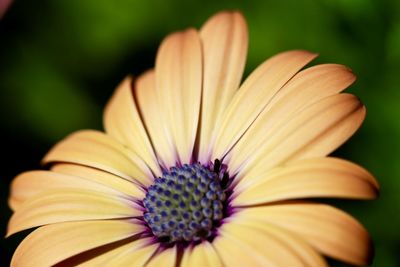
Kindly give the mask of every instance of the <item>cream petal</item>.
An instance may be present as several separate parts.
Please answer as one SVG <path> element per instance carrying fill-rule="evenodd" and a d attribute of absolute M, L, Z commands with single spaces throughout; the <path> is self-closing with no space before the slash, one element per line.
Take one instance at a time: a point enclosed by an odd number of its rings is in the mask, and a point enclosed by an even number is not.
<path fill-rule="evenodd" d="M 224 267 L 223 263 L 222 263 L 220 258 L 211 243 L 205 241 L 197 245 L 190 249 L 186 249 L 184 252 L 180 267 Z"/>
<path fill-rule="evenodd" d="M 131 149 L 148 165 L 155 175 L 159 176 L 162 173 L 158 164 L 150 142 L 136 106 L 132 90 L 132 77 L 129 76 L 123 80 L 106 106 L 104 113 L 104 126 L 107 133 L 121 143 L 127 146 Z"/>
<path fill-rule="evenodd" d="M 260 169 L 252 169 L 252 173 L 243 177 L 236 185 L 236 190 L 241 191 L 246 189 L 248 185 L 272 179 L 278 176 L 283 176 L 287 174 L 306 172 L 310 170 L 313 171 L 329 172 L 334 169 L 334 173 L 341 169 L 344 175 L 355 177 L 359 179 L 365 179 L 367 183 L 370 183 L 378 191 L 380 186 L 374 176 L 362 167 L 352 162 L 343 159 L 332 157 L 323 157 L 321 158 L 313 158 L 294 161 L 281 165 L 264 172 Z"/>
<path fill-rule="evenodd" d="M 37 229 L 25 238 L 17 248 L 13 256 L 11 263 L 11 267 L 29 266 L 36 267 L 51 266 L 79 253 L 110 243 L 127 238 L 143 231 L 143 226 L 127 221 L 88 221 L 86 222 L 70 222 L 50 225 L 41 227 Z"/>
<path fill-rule="evenodd" d="M 157 54 L 155 72 L 156 70 L 156 85 L 159 105 L 162 111 L 162 121 L 166 131 L 170 132 L 172 136 L 179 162 L 186 163 L 191 161 L 197 130 L 200 110 L 202 78 L 202 49 L 199 35 L 195 29 L 190 29 L 183 32 L 179 32 L 169 35 L 161 44 Z"/>
<path fill-rule="evenodd" d="M 120 253 L 122 249 L 129 245 L 131 246 L 137 241 L 141 234 L 124 239 L 97 247 L 83 252 L 75 255 L 64 260 L 53 266 L 56 267 L 72 266 L 76 267 L 79 266 L 79 267 L 102 266 L 106 266 L 104 263 L 108 260 L 113 258 Z"/>
<path fill-rule="evenodd" d="M 304 158 L 324 157 L 346 141 L 360 126 L 365 116 L 365 108 L 356 96 L 348 94 L 340 94 L 328 97 L 310 106 L 290 118 L 290 119 L 279 121 L 271 131 L 269 138 L 263 145 L 263 149 L 259 150 L 250 157 L 240 170 L 237 176 L 237 181 L 248 175 L 255 176 L 253 172 L 264 173 L 274 167 L 284 163 Z"/>
<path fill-rule="evenodd" d="M 101 266 L 144 266 L 149 259 L 156 251 L 159 245 L 155 244 L 151 244 L 151 238 L 141 238 L 134 241 L 102 254 L 87 261 L 78 266 L 82 267 Z"/>
<path fill-rule="evenodd" d="M 120 196 L 116 194 L 98 192 L 93 190 L 75 189 L 52 189 L 44 192 L 33 197 L 28 201 L 23 203 L 19 208 L 12 216 L 9 221 L 7 232 L 7 236 L 23 230 L 38 226 L 54 223 L 73 221 L 125 218 L 137 216 L 141 216 L 142 212 L 137 204 L 124 196 Z"/>
<path fill-rule="evenodd" d="M 270 259 L 266 258 L 265 259 L 261 259 L 255 255 L 255 253 L 252 249 L 247 246 L 243 245 L 242 241 L 226 235 L 222 236 L 217 236 L 213 242 L 213 244 L 224 265 L 225 266 L 234 267 L 251 266 L 255 267 L 260 266 L 274 266 Z"/>
<path fill-rule="evenodd" d="M 136 154 L 108 136 L 100 132 L 89 130 L 84 130 L 72 134 L 60 142 L 50 150 L 43 160 L 43 164 L 52 163 L 65 162 L 79 164 L 103 170 L 114 174 L 129 180 L 134 181 L 142 185 L 147 186 L 153 183 L 152 173 L 140 158 Z"/>
<path fill-rule="evenodd" d="M 214 240 L 213 244 L 225 265 L 226 266 L 300 266 L 324 266 L 323 262 L 313 250 L 308 247 L 307 244 L 300 240 L 278 231 L 276 227 L 274 228 L 266 224 L 260 225 L 256 228 L 250 222 L 244 224 L 240 214 L 235 216 L 232 220 L 225 224 L 220 229 L 219 236 Z M 308 265 L 305 263 L 312 263 L 312 265 Z"/>
<path fill-rule="evenodd" d="M 101 184 L 109 188 L 111 188 L 128 196 L 133 197 L 137 199 L 143 199 L 145 195 L 145 191 L 140 187 L 133 183 L 113 174 L 97 169 L 85 166 L 73 164 L 63 163 L 59 163 L 52 166 L 51 171 L 58 173 L 65 174 L 87 180 L 92 181 L 98 184 Z"/>
<path fill-rule="evenodd" d="M 212 144 L 214 148 L 212 159 L 217 158 L 222 158 L 240 138 L 259 115 L 272 98 L 299 70 L 316 57 L 316 54 L 304 51 L 289 51 L 274 56 L 266 61 L 255 70 L 246 80 L 235 95 L 224 113 L 223 117 L 216 130 L 216 139 Z"/>
<path fill-rule="evenodd" d="M 243 217 L 243 221 L 257 221 L 261 224 L 272 224 L 289 231 L 299 236 L 320 252 L 330 257 L 356 265 L 365 265 L 371 262 L 372 250 L 372 244 L 368 234 L 364 227 L 353 218 L 344 212 L 329 205 L 306 202 L 298 202 L 296 203 L 291 203 L 263 206 L 245 209 L 241 212 Z"/>
<path fill-rule="evenodd" d="M 237 219 L 239 224 L 252 229 L 259 231 L 276 239 L 283 243 L 287 246 L 287 249 L 300 258 L 304 266 L 310 267 L 313 266 L 328 266 L 324 258 L 313 248 L 299 235 L 270 223 L 265 223 L 264 221 L 256 220 L 249 218 L 249 216 L 245 214 L 239 214 Z"/>
<path fill-rule="evenodd" d="M 156 251 L 158 247 L 159 246 L 154 244 L 148 246 L 142 247 L 132 251 L 132 247 L 125 255 L 113 258 L 110 259 L 107 266 L 145 266 L 151 257 Z M 161 266 L 165 266 L 163 265 L 158 265 Z M 170 265 L 173 266 L 175 265 Z"/>
<path fill-rule="evenodd" d="M 316 158 L 296 161 L 283 166 L 272 171 L 268 174 L 254 178 L 248 176 L 246 181 L 242 181 L 236 188 L 232 198 L 232 205 L 239 206 L 243 206 L 259 204 L 290 199 L 318 197 L 352 198 L 365 199 L 369 199 L 377 197 L 378 193 L 377 183 L 374 177 L 362 168 L 352 163 L 343 160 L 332 158 Z"/>
<path fill-rule="evenodd" d="M 157 155 L 159 163 L 165 168 L 175 165 L 177 156 L 175 152 L 172 135 L 164 125 L 163 122 L 162 115 L 164 112 L 158 101 L 155 83 L 155 75 L 154 70 L 149 70 L 140 76 L 136 81 L 134 91 L 135 98 L 143 121 Z"/>
<path fill-rule="evenodd" d="M 199 158 L 201 162 L 209 162 L 211 149 L 210 144 L 215 127 L 221 119 L 223 112 L 230 102 L 239 86 L 245 65 L 248 43 L 248 32 L 246 23 L 241 13 L 237 12 L 220 12 L 209 19 L 201 29 L 200 34 L 203 47 L 203 62 L 204 66 L 203 89 L 203 94 L 201 106 L 201 115 L 199 139 Z"/>
<path fill-rule="evenodd" d="M 254 123 L 229 153 L 227 158 L 231 172 L 236 173 L 253 154 L 263 150 L 274 130 L 276 130 L 276 125 L 285 125 L 280 122 L 288 120 L 305 108 L 327 97 L 338 93 L 352 84 L 355 80 L 354 74 L 346 67 L 342 65 L 332 64 L 324 64 L 311 67 L 300 72 L 293 77 L 271 100 Z"/>
<path fill-rule="evenodd" d="M 173 267 L 177 266 L 177 249 L 175 245 L 174 247 L 170 248 L 168 248 L 160 252 L 157 252 L 148 262 L 145 266 L 148 267 L 157 267 L 161 266 L 166 267 Z"/>
<path fill-rule="evenodd" d="M 132 196 L 136 198 L 140 198 L 144 196 L 143 191 L 139 190 L 138 187 L 131 183 L 118 177 L 96 170 L 92 169 L 88 171 L 93 174 L 93 179 L 85 179 L 74 175 L 76 174 L 69 175 L 47 171 L 33 171 L 25 172 L 17 176 L 13 181 L 11 185 L 11 196 L 9 200 L 10 206 L 15 210 L 21 206 L 24 202 L 38 194 L 46 191 L 50 189 L 83 189 L 96 191 L 111 194 L 118 194 L 118 192 L 127 193 L 128 196 Z M 85 175 L 84 171 L 90 168 L 74 165 L 72 168 L 78 171 L 83 171 L 81 175 L 84 177 Z M 106 176 L 110 176 L 115 179 L 107 180 L 103 179 Z M 96 172 L 100 176 L 95 176 Z"/>

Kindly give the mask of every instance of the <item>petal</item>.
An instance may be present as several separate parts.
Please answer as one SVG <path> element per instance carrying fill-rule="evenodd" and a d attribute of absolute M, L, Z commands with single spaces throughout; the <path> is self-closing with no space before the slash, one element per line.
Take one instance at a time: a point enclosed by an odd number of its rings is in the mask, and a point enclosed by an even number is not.
<path fill-rule="evenodd" d="M 37 229 L 25 238 L 18 247 L 14 254 L 11 262 L 11 266 L 51 266 L 59 262 L 77 254 L 103 245 L 127 238 L 143 231 L 143 226 L 138 225 L 128 221 L 89 221 L 85 222 L 70 222 L 44 226 Z"/>
<path fill-rule="evenodd" d="M 201 118 L 199 140 L 199 157 L 201 162 L 208 162 L 210 159 L 210 144 L 215 126 L 221 119 L 223 112 L 230 102 L 239 86 L 245 65 L 248 43 L 248 34 L 246 22 L 241 13 L 237 12 L 221 12 L 209 19 L 202 28 L 200 32 L 204 55 L 203 58 L 204 69 L 203 86 L 203 94 L 201 110 Z"/>
<path fill-rule="evenodd" d="M 136 199 L 143 199 L 145 195 L 143 189 L 135 184 L 120 177 L 110 173 L 97 169 L 80 165 L 64 163 L 59 163 L 52 166 L 51 170 L 54 172 L 68 175 L 77 177 L 95 182 L 116 190 L 120 192 Z"/>
<path fill-rule="evenodd" d="M 161 106 L 163 122 L 165 129 L 171 133 L 178 157 L 177 161 L 188 164 L 191 160 L 197 131 L 200 110 L 202 77 L 202 50 L 199 34 L 193 29 L 189 29 L 184 32 L 180 32 L 169 35 L 161 44 L 156 59 L 156 85 L 159 104 Z"/>
<path fill-rule="evenodd" d="M 167 267 L 174 267 L 176 266 L 177 258 L 177 249 L 175 245 L 174 247 L 165 249 L 165 250 L 154 255 L 154 257 L 150 259 L 150 261 L 144 266 L 149 267 L 156 267 L 160 266 Z"/>
<path fill-rule="evenodd" d="M 327 97 L 338 93 L 352 84 L 355 80 L 354 74 L 345 66 L 334 64 L 324 64 L 308 68 L 298 73 L 276 94 L 254 123 L 229 153 L 229 168 L 232 173 L 236 173 L 255 152 L 264 150 L 268 140 L 274 132 L 272 130 L 282 121 L 286 121 L 305 108 Z"/>
<path fill-rule="evenodd" d="M 143 197 L 144 193 L 135 186 L 135 185 L 115 176 L 113 177 L 114 179 L 105 180 L 104 183 L 99 182 L 95 180 L 100 180 L 105 176 L 114 176 L 97 170 L 92 169 L 94 174 L 98 172 L 99 176 L 93 176 L 96 178 L 91 180 L 73 175 L 68 175 L 47 171 L 33 171 L 25 172 L 17 176 L 13 181 L 11 185 L 11 196 L 9 201 L 10 205 L 15 211 L 22 203 L 38 194 L 50 189 L 83 189 L 92 190 L 105 193 L 114 194 L 120 192 L 129 193 L 128 196 Z M 91 168 L 74 165 L 73 169 L 81 170 L 83 171 L 81 175 L 84 177 L 85 175 L 84 171 Z"/>
<path fill-rule="evenodd" d="M 344 212 L 325 204 L 321 204 L 306 202 L 300 202 L 296 203 L 292 203 L 264 206 L 245 209 L 241 212 L 244 220 L 252 221 L 256 220 L 263 224 L 273 224 L 281 228 L 292 232 L 304 239 L 313 247 L 320 252 L 330 257 L 356 265 L 365 265 L 370 263 L 372 252 L 372 244 L 368 234 L 364 227 L 353 218 Z"/>
<path fill-rule="evenodd" d="M 147 186 L 152 183 L 152 175 L 150 171 L 140 158 L 135 154 L 113 139 L 103 133 L 89 130 L 85 130 L 72 134 L 60 142 L 50 150 L 43 160 L 43 163 L 50 163 L 65 162 L 79 164 L 103 170 L 114 174 L 129 180 Z"/>
<path fill-rule="evenodd" d="M 246 80 L 237 92 L 224 113 L 223 117 L 216 132 L 215 148 L 212 158 L 222 158 L 240 138 L 274 96 L 299 70 L 316 57 L 316 54 L 304 51 L 289 51 L 274 56 L 266 61 L 255 70 Z"/>
<path fill-rule="evenodd" d="M 238 223 L 244 226 L 264 233 L 278 240 L 286 245 L 288 250 L 295 254 L 303 263 L 303 265 L 308 267 L 313 266 L 328 266 L 324 258 L 314 249 L 307 243 L 304 240 L 300 235 L 279 227 L 273 224 L 263 222 L 259 220 L 255 220 L 246 215 L 239 213 L 237 218 Z"/>
<path fill-rule="evenodd" d="M 129 252 L 124 255 L 120 255 L 119 257 L 111 258 L 109 261 L 110 266 L 145 266 L 148 261 L 150 260 L 151 256 L 155 253 L 157 248 L 158 248 L 158 245 L 153 244 L 153 245 L 142 247 L 132 251 L 131 247 Z M 159 266 L 163 266 L 165 265 L 161 265 Z"/>
<path fill-rule="evenodd" d="M 247 246 L 244 246 L 241 240 L 238 240 L 225 234 L 220 236 L 217 236 L 213 242 L 213 246 L 217 252 L 220 256 L 224 266 L 234 267 L 251 266 L 273 266 L 272 262 L 267 258 L 262 258 L 255 256 L 256 252 Z"/>
<path fill-rule="evenodd" d="M 11 217 L 8 225 L 7 236 L 26 229 L 47 224 L 71 221 L 95 220 L 106 219 L 124 218 L 138 216 L 142 215 L 138 205 L 122 196 L 114 195 L 107 193 L 96 192 L 92 190 L 74 189 L 52 189 L 44 192 L 35 196 L 28 201 L 24 203 L 19 208 Z"/>
<path fill-rule="evenodd" d="M 180 267 L 222 267 L 224 266 L 219 257 L 217 253 L 211 244 L 207 241 L 202 243 L 195 246 L 191 249 L 185 249 Z"/>
<path fill-rule="evenodd" d="M 134 151 L 150 168 L 158 177 L 161 173 L 161 171 L 153 151 L 148 137 L 136 106 L 132 92 L 132 77 L 129 76 L 123 80 L 106 106 L 104 114 L 104 124 L 107 135 L 108 134 Z"/>
<path fill-rule="evenodd" d="M 321 158 L 316 158 L 297 160 L 271 169 L 266 172 L 262 172 L 261 169 L 252 169 L 252 173 L 243 177 L 237 184 L 235 191 L 241 191 L 246 189 L 248 185 L 272 179 L 278 176 L 282 176 L 296 172 L 319 171 L 323 172 L 324 171 L 329 172 L 333 170 L 337 172 L 340 170 L 348 176 L 357 177 L 360 179 L 364 179 L 373 186 L 377 190 L 379 190 L 379 185 L 374 176 L 362 167 L 352 162 L 343 159 L 331 157 L 325 157 Z"/>
<path fill-rule="evenodd" d="M 251 222 L 243 220 L 241 215 L 237 214 L 231 221 L 221 227 L 220 234 L 213 243 L 226 266 L 320 266 L 326 266 L 323 259 L 312 249 L 304 242 L 300 239 L 276 227 L 266 224 L 263 225 L 255 221 Z"/>
<path fill-rule="evenodd" d="M 259 204 L 289 199 L 319 197 L 352 198 L 365 199 L 369 199 L 377 197 L 378 191 L 376 180 L 373 176 L 363 169 L 355 164 L 338 159 L 332 158 L 316 158 L 296 161 L 283 166 L 264 175 L 264 179 L 247 177 L 247 183 L 241 183 L 234 192 L 232 203 L 233 205 L 242 206 Z"/>
<path fill-rule="evenodd" d="M 158 101 L 155 83 L 155 74 L 153 70 L 150 70 L 141 75 L 136 81 L 135 86 L 135 90 L 134 92 L 138 107 L 147 131 L 151 140 L 159 162 L 165 169 L 170 166 L 174 166 L 176 162 L 176 156 L 171 134 L 164 125 L 163 122 L 162 115 L 164 111 Z"/>
<path fill-rule="evenodd" d="M 323 157 L 330 153 L 348 139 L 360 126 L 365 116 L 365 108 L 356 96 L 345 94 L 340 94 L 328 97 L 310 106 L 288 119 L 279 121 L 274 127 L 270 129 L 272 133 L 263 145 L 263 149 L 259 150 L 249 157 L 237 176 L 237 180 L 255 171 L 259 173 L 264 173 L 274 167 L 287 162 L 303 158 L 308 158 Z"/>
<path fill-rule="evenodd" d="M 151 238 L 141 238 L 134 241 L 102 254 L 87 261 L 78 266 L 80 267 L 101 266 L 144 266 L 145 264 L 156 251 L 159 246 L 156 244 L 151 244 Z"/>

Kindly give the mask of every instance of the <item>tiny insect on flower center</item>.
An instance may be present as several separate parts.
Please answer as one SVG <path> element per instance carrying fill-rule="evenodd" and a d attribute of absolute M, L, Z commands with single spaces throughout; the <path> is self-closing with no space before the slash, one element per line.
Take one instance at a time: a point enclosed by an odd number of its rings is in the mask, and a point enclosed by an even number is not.
<path fill-rule="evenodd" d="M 156 237 L 167 240 L 168 242 L 185 241 L 196 241 L 211 238 L 224 215 L 226 195 L 225 189 L 228 178 L 227 174 L 222 172 L 218 161 L 216 160 L 212 168 L 206 167 L 198 163 L 192 164 L 185 164 L 179 167 L 173 167 L 168 171 L 163 173 L 163 176 L 156 179 L 153 185 L 149 187 L 143 202 L 145 209 L 143 217 L 152 232 Z"/>

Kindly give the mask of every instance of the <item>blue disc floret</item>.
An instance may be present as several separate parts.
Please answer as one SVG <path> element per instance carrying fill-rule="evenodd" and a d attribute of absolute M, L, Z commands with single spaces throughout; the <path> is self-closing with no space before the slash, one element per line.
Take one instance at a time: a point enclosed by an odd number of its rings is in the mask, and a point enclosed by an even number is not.
<path fill-rule="evenodd" d="M 143 217 L 154 236 L 169 242 L 184 241 L 196 241 L 206 239 L 212 236 L 216 227 L 219 225 L 221 220 L 224 216 L 224 211 L 226 196 L 226 183 L 227 173 L 221 173 L 221 165 L 217 159 L 211 167 L 203 166 L 201 163 L 187 164 L 177 167 L 171 167 L 169 171 L 164 172 L 162 177 L 156 178 L 154 183 L 149 187 L 146 195 L 142 202 L 145 209 Z"/>

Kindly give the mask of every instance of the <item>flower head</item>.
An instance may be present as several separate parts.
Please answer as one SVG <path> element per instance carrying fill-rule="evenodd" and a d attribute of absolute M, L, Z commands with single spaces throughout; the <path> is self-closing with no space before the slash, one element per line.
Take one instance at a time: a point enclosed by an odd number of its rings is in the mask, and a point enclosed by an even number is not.
<path fill-rule="evenodd" d="M 86 130 L 72 134 L 57 144 L 42 160 L 52 169 L 45 171 L 31 171 L 20 174 L 13 182 L 9 204 L 15 212 L 9 222 L 8 235 L 30 228 L 38 227 L 21 242 L 12 259 L 12 266 L 48 266 L 56 264 L 96 266 L 327 266 L 323 255 L 357 265 L 367 264 L 370 259 L 371 243 L 367 232 L 355 219 L 330 205 L 313 202 L 312 198 L 332 198 L 370 199 L 377 196 L 379 186 L 373 176 L 356 164 L 327 155 L 348 139 L 360 127 L 365 115 L 365 108 L 356 96 L 339 93 L 353 83 L 356 78 L 348 68 L 334 64 L 318 65 L 302 70 L 317 55 L 306 51 L 283 52 L 265 61 L 240 85 L 247 51 L 247 26 L 239 12 L 222 12 L 210 18 L 199 31 L 192 29 L 171 34 L 162 43 L 158 52 L 155 67 L 134 80 L 129 76 L 120 84 L 105 110 L 104 117 L 105 132 Z"/>

